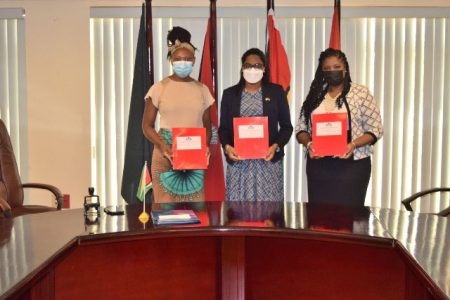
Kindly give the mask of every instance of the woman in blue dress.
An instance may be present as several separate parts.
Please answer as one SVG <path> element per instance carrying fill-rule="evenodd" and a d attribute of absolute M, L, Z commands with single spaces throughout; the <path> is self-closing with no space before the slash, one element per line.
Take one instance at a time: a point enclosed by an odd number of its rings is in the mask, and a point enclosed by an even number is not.
<path fill-rule="evenodd" d="M 246 51 L 241 58 L 242 66 L 240 80 L 238 84 L 223 91 L 221 106 L 219 134 L 228 164 L 226 175 L 226 201 L 282 201 L 284 197 L 283 182 L 283 166 L 282 159 L 284 155 L 284 147 L 290 139 L 293 129 L 290 118 L 289 106 L 285 92 L 280 85 L 269 83 L 267 74 L 265 70 L 266 66 L 264 53 L 255 47 Z M 241 159 L 234 146 L 234 138 L 233 119 L 237 117 L 255 117 L 258 116 L 268 116 L 269 148 L 263 159 Z"/>

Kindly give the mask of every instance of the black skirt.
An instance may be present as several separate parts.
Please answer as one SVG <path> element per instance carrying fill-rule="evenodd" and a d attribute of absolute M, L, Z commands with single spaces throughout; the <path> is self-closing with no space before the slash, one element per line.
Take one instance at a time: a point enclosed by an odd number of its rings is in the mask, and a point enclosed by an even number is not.
<path fill-rule="evenodd" d="M 310 203 L 326 203 L 338 205 L 353 206 L 364 206 L 364 202 L 371 173 L 371 162 L 370 157 L 358 160 L 348 159 L 342 159 L 330 157 L 326 157 L 319 159 L 312 159 L 308 157 L 307 162 L 306 169 L 308 189 L 308 197 Z"/>

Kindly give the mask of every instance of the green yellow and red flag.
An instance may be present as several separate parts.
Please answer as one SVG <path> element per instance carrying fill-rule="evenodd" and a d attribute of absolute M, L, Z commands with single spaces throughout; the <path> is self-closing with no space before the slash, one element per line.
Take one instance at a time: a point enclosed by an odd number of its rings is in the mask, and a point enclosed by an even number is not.
<path fill-rule="evenodd" d="M 142 170 L 141 177 L 140 179 L 136 197 L 142 202 L 144 202 L 146 193 L 152 188 L 152 182 L 150 174 L 147 166 L 147 162 L 145 162 L 145 163 Z"/>

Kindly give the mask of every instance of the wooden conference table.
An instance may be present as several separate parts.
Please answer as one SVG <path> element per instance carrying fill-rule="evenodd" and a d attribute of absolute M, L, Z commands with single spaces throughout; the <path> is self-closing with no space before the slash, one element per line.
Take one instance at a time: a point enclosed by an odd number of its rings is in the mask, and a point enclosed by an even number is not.
<path fill-rule="evenodd" d="M 201 224 L 180 226 L 156 226 L 149 222 L 144 225 L 137 220 L 142 207 L 129 205 L 124 216 L 111 216 L 103 214 L 97 219 L 85 220 L 81 209 L 52 212 L 7 219 L 0 217 L 0 298 L 23 299 L 366 299 L 450 299 L 450 219 L 427 214 L 417 214 L 387 209 L 330 207 L 299 203 L 233 203 L 208 202 L 152 205 L 152 209 L 193 209 L 201 220 Z"/>

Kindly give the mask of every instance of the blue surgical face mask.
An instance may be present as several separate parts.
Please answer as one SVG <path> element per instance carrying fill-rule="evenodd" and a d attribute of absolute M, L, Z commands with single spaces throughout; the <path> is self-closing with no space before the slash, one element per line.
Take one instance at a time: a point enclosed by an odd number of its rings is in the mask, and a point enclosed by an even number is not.
<path fill-rule="evenodd" d="M 174 61 L 172 64 L 174 73 L 179 77 L 181 78 L 185 78 L 190 75 L 193 69 L 193 62 L 189 61 Z"/>

